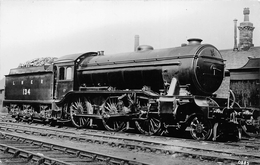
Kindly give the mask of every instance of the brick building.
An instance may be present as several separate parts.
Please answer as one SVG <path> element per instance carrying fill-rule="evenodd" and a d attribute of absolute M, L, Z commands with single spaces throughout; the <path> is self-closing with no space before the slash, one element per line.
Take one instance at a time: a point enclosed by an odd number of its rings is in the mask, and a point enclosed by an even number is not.
<path fill-rule="evenodd" d="M 4 100 L 4 89 L 5 83 L 3 78 L 1 81 L 0 79 L 0 112 L 1 112 L 3 100 Z"/>
<path fill-rule="evenodd" d="M 249 107 L 255 107 L 260 108 L 260 95 L 259 91 L 260 87 L 260 46 L 255 47 L 253 43 L 253 31 L 255 28 L 249 20 L 249 16 L 250 12 L 249 8 L 244 8 L 243 15 L 244 13 L 244 20 L 237 28 L 237 20 L 234 20 L 234 49 L 220 50 L 223 57 L 226 61 L 226 69 L 230 71 L 230 87 L 234 92 L 236 97 L 236 101 L 242 106 Z M 237 45 L 237 30 L 239 30 L 239 42 Z"/>

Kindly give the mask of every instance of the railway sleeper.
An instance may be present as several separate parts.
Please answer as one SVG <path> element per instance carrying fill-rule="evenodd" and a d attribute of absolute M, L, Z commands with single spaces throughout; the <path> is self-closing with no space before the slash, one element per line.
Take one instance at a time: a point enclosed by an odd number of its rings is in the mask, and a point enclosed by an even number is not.
<path fill-rule="evenodd" d="M 47 148 L 36 148 L 34 149 L 30 149 L 31 152 L 36 152 L 37 151 L 43 153 L 44 152 L 48 152 L 48 153 L 53 151 Z"/>
<path fill-rule="evenodd" d="M 74 162 L 72 163 L 77 162 L 92 162 L 92 160 L 91 159 L 87 160 L 88 159 L 82 159 L 74 156 L 72 157 L 68 156 L 70 157 L 67 156 L 63 156 L 65 157 L 59 157 L 59 160 L 66 162 Z"/>
<path fill-rule="evenodd" d="M 13 155 L 9 154 L 2 155 L 1 153 L 0 158 L 1 159 L 6 159 L 13 158 Z"/>
<path fill-rule="evenodd" d="M 38 146 L 30 146 L 26 145 L 28 146 L 22 145 L 12 145 L 12 146 L 20 149 L 29 150 L 33 150 L 37 149 L 36 150 L 41 148 Z"/>
<path fill-rule="evenodd" d="M 77 157 L 78 156 L 65 154 L 63 153 L 64 154 L 60 153 L 62 154 L 52 155 L 47 155 L 47 152 L 46 154 L 45 156 L 46 156 L 57 159 L 61 160 L 66 161 L 67 158 L 69 162 L 70 161 L 73 161 L 74 159 L 72 158 L 75 158 L 75 160 L 81 159 Z M 44 155 L 44 153 L 42 154 Z"/>
<path fill-rule="evenodd" d="M 5 160 L 4 163 L 11 164 L 16 164 L 23 165 L 23 164 L 27 165 L 28 163 L 28 161 L 18 158 L 8 158 L 8 160 Z"/>
<path fill-rule="evenodd" d="M 53 156 L 54 157 L 58 155 L 65 155 L 63 154 L 69 155 L 65 153 L 60 151 L 54 150 L 38 150 L 38 152 L 46 156 L 51 156 L 49 157 Z"/>
<path fill-rule="evenodd" d="M 14 141 L 10 140 L 4 141 L 6 140 L 0 140 L 0 143 L 3 144 L 15 144 L 13 145 L 17 144 L 21 144 L 21 143 Z"/>
<path fill-rule="evenodd" d="M 33 160 L 37 162 L 39 164 L 44 163 L 47 158 L 49 161 L 53 161 L 58 162 L 64 164 L 66 164 L 67 163 L 60 160 L 57 160 L 54 158 L 49 157 L 45 156 L 44 155 L 44 154 L 37 152 L 37 153 L 29 151 L 28 151 L 11 146 L 7 146 L 3 144 L 0 145 L 5 147 L 4 153 L 8 153 L 13 154 L 13 157 L 16 158 L 20 157 L 22 158 L 26 158 L 29 162 L 29 160 Z M 68 157 L 66 158 L 71 157 L 67 155 L 69 154 L 63 154 L 62 157 Z M 73 157 L 75 157 L 74 155 Z"/>

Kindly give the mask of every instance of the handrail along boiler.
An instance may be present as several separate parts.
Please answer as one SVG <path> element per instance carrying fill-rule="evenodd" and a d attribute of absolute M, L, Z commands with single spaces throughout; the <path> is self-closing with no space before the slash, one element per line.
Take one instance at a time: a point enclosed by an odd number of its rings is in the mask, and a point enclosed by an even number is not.
<path fill-rule="evenodd" d="M 103 52 L 91 52 L 64 56 L 56 60 L 50 68 L 39 68 L 43 70 L 28 69 L 24 72 L 20 72 L 17 68 L 15 73 L 6 76 L 6 96 L 4 104 L 18 118 L 37 119 L 41 119 L 46 121 L 59 122 L 71 121 L 73 125 L 79 128 L 84 127 L 91 127 L 100 121 L 107 130 L 116 131 L 126 129 L 133 124 L 140 132 L 148 135 L 152 135 L 163 131 L 170 132 L 174 129 L 179 130 L 184 130 L 188 127 L 192 138 L 200 140 L 206 140 L 210 138 L 212 134 L 212 126 L 215 122 L 215 112 L 219 110 L 217 104 L 212 98 L 214 93 L 220 86 L 224 77 L 224 61 L 217 48 L 209 44 L 201 44 L 201 39 L 188 39 L 189 43 L 178 47 L 154 50 L 153 47 L 145 45 L 140 46 L 133 52 L 110 55 L 104 55 Z M 25 89 L 26 81 L 28 81 L 26 88 L 26 95 L 10 94 L 17 87 L 18 92 L 21 85 L 15 87 L 16 81 L 25 81 L 21 89 Z M 43 90 L 39 94 L 40 85 L 45 83 L 44 87 L 49 90 Z M 30 88 L 30 94 L 27 93 Z"/>

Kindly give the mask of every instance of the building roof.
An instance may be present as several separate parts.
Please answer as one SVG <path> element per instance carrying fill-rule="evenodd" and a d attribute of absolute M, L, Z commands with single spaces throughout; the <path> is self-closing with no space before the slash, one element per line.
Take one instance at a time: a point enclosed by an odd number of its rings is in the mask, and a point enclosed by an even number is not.
<path fill-rule="evenodd" d="M 260 58 L 249 58 L 248 62 L 242 67 L 241 68 L 233 69 L 228 70 L 230 71 L 231 79 L 234 80 L 260 80 Z"/>
<path fill-rule="evenodd" d="M 249 58 L 248 62 L 240 69 L 259 69 L 260 67 L 260 57 L 258 58 Z"/>
<path fill-rule="evenodd" d="M 235 69 L 243 67 L 247 62 L 248 62 L 249 58 L 260 58 L 260 46 L 258 47 L 251 47 L 249 50 L 245 51 L 242 50 L 238 51 L 233 51 L 233 49 L 221 50 L 220 51 L 221 54 L 224 60 L 227 60 L 225 61 L 226 67 L 226 69 Z"/>

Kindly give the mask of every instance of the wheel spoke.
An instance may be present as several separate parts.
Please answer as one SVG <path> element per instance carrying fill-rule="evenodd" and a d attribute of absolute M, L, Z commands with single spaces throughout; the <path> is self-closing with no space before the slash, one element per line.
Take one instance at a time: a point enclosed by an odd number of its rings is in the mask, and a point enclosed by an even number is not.
<path fill-rule="evenodd" d="M 207 131 L 204 131 L 200 134 L 202 134 L 203 138 L 205 138 L 207 134 Z"/>
<path fill-rule="evenodd" d="M 115 123 L 115 127 L 113 128 L 118 128 L 119 126 L 118 122 L 117 121 L 113 122 Z"/>
<path fill-rule="evenodd" d="M 155 128 L 158 128 L 158 122 L 155 121 L 159 121 L 157 119 L 153 118 L 151 120 L 151 125 L 153 129 L 154 132 Z"/>
<path fill-rule="evenodd" d="M 85 124 L 84 119 L 85 118 L 80 117 L 81 121 L 81 126 Z"/>
<path fill-rule="evenodd" d="M 110 108 L 106 106 L 105 107 L 105 108 L 108 112 L 110 109 Z"/>
<path fill-rule="evenodd" d="M 150 127 L 149 132 L 154 132 L 155 128 L 154 130 L 154 124 L 152 118 L 150 121 L 150 125 L 149 129 Z"/>
<path fill-rule="evenodd" d="M 199 124 L 198 118 L 196 116 L 193 121 L 194 124 Z"/>
<path fill-rule="evenodd" d="M 78 120 L 79 121 L 78 124 L 80 126 L 82 126 L 82 121 L 80 117 Z"/>
<path fill-rule="evenodd" d="M 155 118 L 150 119 L 153 121 L 154 125 L 158 127 L 160 122 L 161 121 Z"/>
<path fill-rule="evenodd" d="M 192 122 L 191 125 L 192 128 L 196 128 L 197 126 L 198 125 Z"/>
<path fill-rule="evenodd" d="M 149 125 L 148 125 L 150 129 L 151 127 L 151 130 L 154 130 L 154 124 L 153 119 L 150 119 L 149 121 Z"/>

